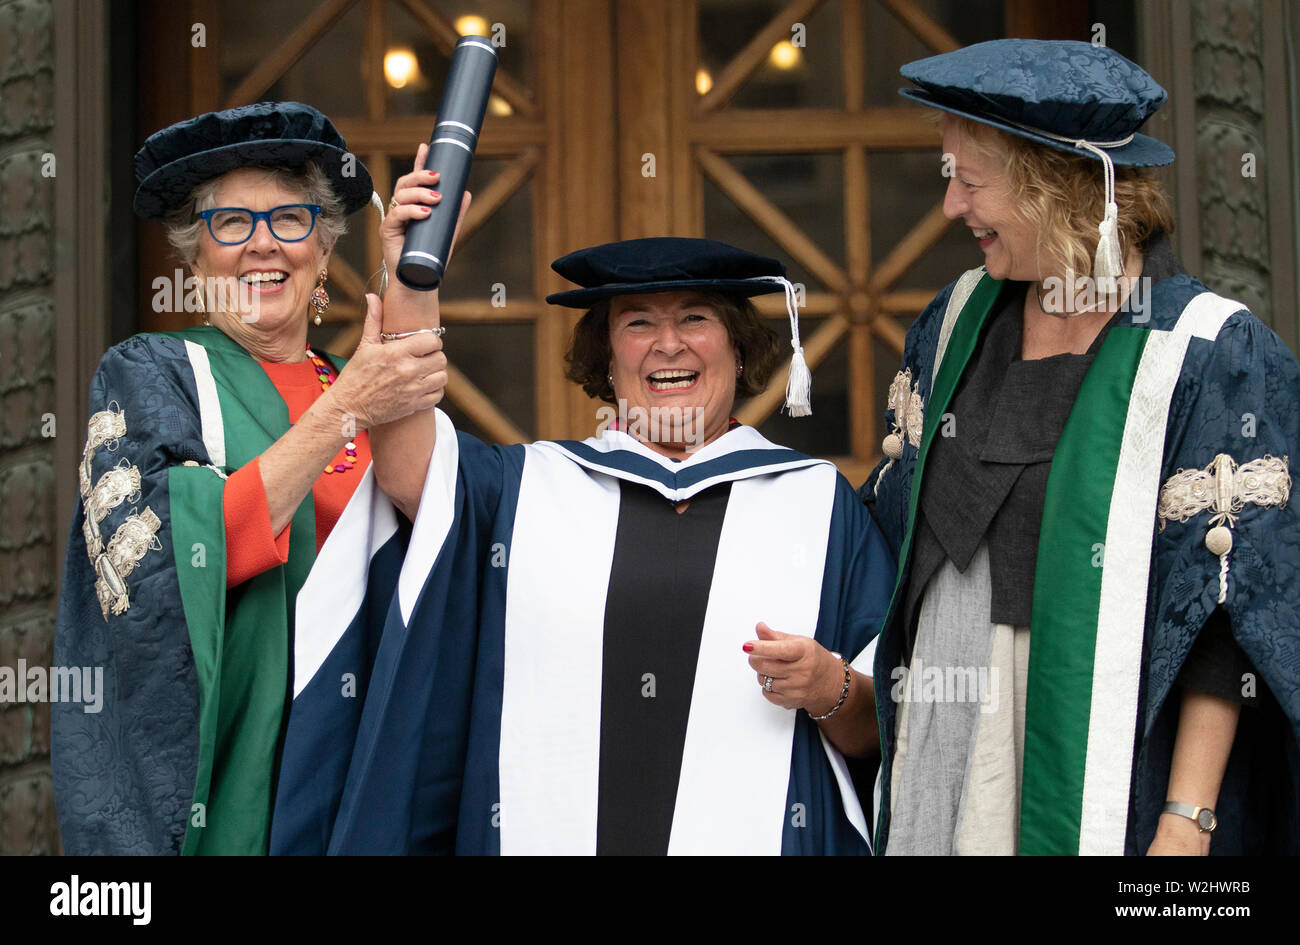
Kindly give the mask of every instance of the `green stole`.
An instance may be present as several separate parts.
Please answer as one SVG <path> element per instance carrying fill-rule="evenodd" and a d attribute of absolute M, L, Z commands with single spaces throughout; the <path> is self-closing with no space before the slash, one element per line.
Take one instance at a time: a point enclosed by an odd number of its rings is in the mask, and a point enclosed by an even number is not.
<path fill-rule="evenodd" d="M 1108 333 L 1083 381 L 1051 463 L 1039 540 L 1032 613 L 1021 802 L 1019 851 L 1022 855 L 1079 853 L 1085 767 L 1094 693 L 1094 665 L 1105 548 L 1112 497 L 1131 393 L 1150 331 L 1117 324 Z M 925 464 L 933 441 L 1003 286 L 985 273 L 957 317 L 925 410 L 923 432 L 909 497 L 908 520 L 899 560 L 908 562 Z M 901 566 L 890 609 L 898 605 L 903 571 Z M 1141 575 L 1141 593 L 1146 594 L 1146 574 Z"/>
<path fill-rule="evenodd" d="M 226 591 L 226 542 L 223 503 L 225 479 L 208 466 L 171 466 L 168 479 L 173 551 L 199 686 L 199 752 L 194 794 L 183 849 L 184 854 L 249 855 L 267 852 L 278 744 L 287 705 L 295 600 L 316 557 L 314 501 L 310 490 L 292 517 L 288 562 Z M 204 410 L 204 441 L 213 436 L 224 438 L 225 457 L 222 473 L 236 471 L 257 457 L 290 429 L 287 406 L 262 368 L 242 347 L 214 327 L 196 327 L 168 334 L 204 348 L 220 410 Z M 202 401 L 203 371 L 193 363 Z M 330 356 L 337 369 L 345 363 Z"/>

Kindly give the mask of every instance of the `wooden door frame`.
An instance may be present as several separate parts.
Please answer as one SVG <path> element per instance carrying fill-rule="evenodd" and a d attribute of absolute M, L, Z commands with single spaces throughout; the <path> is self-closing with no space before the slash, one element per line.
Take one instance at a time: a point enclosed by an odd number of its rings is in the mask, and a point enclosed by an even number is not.
<path fill-rule="evenodd" d="M 658 234 L 704 236 L 702 182 L 707 177 L 763 231 L 825 286 L 825 291 L 808 293 L 802 314 L 822 317 L 819 326 L 801 339 L 812 368 L 841 342 L 849 347 L 849 456 L 833 457 L 847 476 L 861 482 L 877 459 L 876 422 L 884 407 L 875 400 L 874 345 L 878 338 L 901 354 L 905 330 L 894 317 L 922 309 L 934 292 L 897 290 L 895 283 L 916 258 L 943 235 L 949 224 L 937 205 L 922 216 L 902 241 L 872 263 L 868 154 L 874 150 L 936 147 L 937 135 L 918 107 L 866 105 L 862 60 L 864 5 L 878 1 L 924 42 L 939 50 L 957 49 L 956 39 L 907 0 L 841 0 L 844 107 L 839 109 L 727 109 L 729 101 L 762 65 L 774 43 L 788 36 L 791 24 L 807 19 L 826 0 L 791 0 L 721 69 L 706 95 L 695 92 L 692 68 L 683 75 L 681 63 L 699 63 L 696 0 L 618 0 L 616 22 L 619 53 L 637 66 L 618 70 L 619 104 L 620 237 Z M 830 153 L 844 159 L 845 263 L 842 267 L 738 171 L 727 156 L 765 153 Z M 758 426 L 780 406 L 785 386 L 782 367 L 764 392 L 737 408 L 741 421 Z M 771 316 L 785 315 L 782 297 L 755 299 L 761 313 Z M 656 177 L 651 181 L 641 174 L 641 160 L 647 152 L 656 155 Z"/>
<path fill-rule="evenodd" d="M 885 315 L 915 310 L 922 293 L 891 290 L 908 259 L 940 236 L 947 223 L 931 211 L 901 244 L 872 265 L 867 157 L 871 149 L 927 147 L 934 128 L 903 107 L 868 108 L 863 100 L 861 24 L 864 3 L 879 2 L 933 48 L 955 47 L 955 40 L 905 0 L 842 0 L 845 108 L 852 121 L 830 121 L 816 110 L 778 113 L 718 110 L 750 76 L 786 23 L 803 19 L 825 0 L 791 0 L 718 77 L 710 94 L 698 96 L 691 82 L 665 78 L 699 62 L 696 0 L 534 0 L 532 91 L 512 85 L 508 97 L 527 106 L 509 120 L 486 123 L 480 153 L 523 158 L 511 172 L 517 180 L 532 174 L 536 186 L 532 206 L 533 300 L 489 317 L 475 301 L 447 300 L 447 319 L 529 321 L 535 329 L 535 422 L 540 438 L 584 437 L 595 431 L 597 405 L 564 376 L 564 358 L 579 311 L 543 305 L 545 295 L 568 287 L 549 267 L 552 260 L 583 246 L 650 235 L 703 236 L 703 180 L 707 177 L 770 233 L 784 231 L 777 243 L 827 285 L 827 291 L 809 295 L 804 313 L 826 318 L 804 341 L 812 365 L 841 340 L 850 347 L 851 457 L 840 457 L 844 470 L 859 476 L 876 453 L 872 346 L 876 337 L 900 348 L 904 330 Z M 401 4 L 425 24 L 445 52 L 456 40 L 450 26 L 412 0 L 318 0 L 305 10 L 302 23 L 222 101 L 217 81 L 219 0 L 141 0 L 141 47 L 173 52 L 141 61 L 141 129 L 154 129 L 191 115 L 259 97 L 279 73 L 303 56 L 317 37 L 356 4 L 365 5 L 368 26 L 361 40 L 370 61 L 378 62 L 385 39 L 381 26 L 387 1 Z M 844 155 L 845 265 L 839 268 L 745 182 L 723 155 L 766 152 L 836 152 Z M 370 164 L 381 195 L 389 189 L 387 161 L 376 159 L 394 144 L 426 136 L 426 118 L 384 118 L 382 76 L 374 65 L 364 78 L 368 117 L 335 122 L 361 158 Z M 523 435 L 458 371 L 451 396 L 492 438 L 512 442 Z M 1005 0 L 1006 17 L 1023 34 L 1061 29 L 1039 4 Z M 168 249 L 160 227 L 140 226 L 141 298 L 151 298 L 146 261 L 165 258 Z M 743 406 L 742 420 L 759 424 L 780 401 L 780 375 L 768 391 Z M 335 315 L 353 314 L 361 277 L 339 267 L 343 295 Z M 207 44 L 198 48 L 189 41 L 194 23 L 205 23 Z M 493 203 L 485 192 L 470 215 L 481 220 Z M 764 314 L 781 314 L 779 300 L 766 299 L 759 305 Z M 655 175 L 643 175 L 644 156 L 654 155 Z M 368 236 L 369 256 L 377 253 L 377 235 Z M 1071 4 L 1051 3 L 1057 13 Z"/>
<path fill-rule="evenodd" d="M 547 153 L 535 207 L 534 240 L 539 298 L 573 286 L 551 270 L 549 263 L 570 251 L 618 239 L 615 96 L 614 11 L 608 0 L 550 0 L 536 22 L 538 37 L 538 93 L 546 123 Z M 536 349 L 538 432 L 540 438 L 584 438 L 593 434 L 597 424 L 596 403 L 566 377 L 564 357 L 581 311 L 549 305 L 539 324 Z"/>

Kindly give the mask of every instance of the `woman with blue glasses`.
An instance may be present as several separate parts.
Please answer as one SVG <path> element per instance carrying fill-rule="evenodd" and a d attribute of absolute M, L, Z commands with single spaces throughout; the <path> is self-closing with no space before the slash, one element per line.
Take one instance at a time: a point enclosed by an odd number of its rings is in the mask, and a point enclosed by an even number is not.
<path fill-rule="evenodd" d="M 446 361 L 434 331 L 382 337 L 378 300 L 372 299 L 362 341 L 350 362 L 313 351 L 307 344 L 308 320 L 319 321 L 330 301 L 325 287 L 329 258 L 349 214 L 372 202 L 372 179 L 324 114 L 298 103 L 263 103 L 195 117 L 151 135 L 137 155 L 136 213 L 166 226 L 170 242 L 189 271 L 183 299 L 203 324 L 177 332 L 138 335 L 107 351 L 91 384 L 88 436 L 79 472 L 80 499 L 69 541 L 56 642 L 56 664 L 104 667 L 102 711 L 88 714 L 80 704 L 59 703 L 53 717 L 53 769 L 64 848 L 70 853 L 261 853 L 267 848 L 271 800 L 291 671 L 289 660 L 296 599 L 345 509 L 381 501 L 369 468 L 374 428 L 437 404 L 446 381 Z M 393 207 L 381 224 L 386 266 L 394 266 L 408 221 L 428 214 L 438 178 L 419 169 L 398 180 Z M 383 310 L 399 323 L 418 318 L 437 298 L 393 285 Z M 400 508 L 418 497 L 392 495 Z"/>

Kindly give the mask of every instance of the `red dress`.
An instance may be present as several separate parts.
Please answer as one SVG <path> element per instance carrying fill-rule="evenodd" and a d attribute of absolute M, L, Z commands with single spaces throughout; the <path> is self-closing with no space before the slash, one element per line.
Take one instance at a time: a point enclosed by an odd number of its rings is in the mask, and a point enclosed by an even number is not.
<path fill-rule="evenodd" d="M 227 587 L 233 587 L 288 560 L 291 523 L 278 535 L 272 534 L 268 503 L 258 460 L 254 459 L 228 477 L 223 493 L 227 556 Z M 342 473 L 321 474 L 313 485 L 312 494 L 315 509 L 316 543 L 318 553 L 370 463 L 371 457 L 367 433 L 361 430 L 354 438 L 357 454 L 354 467 Z M 315 367 L 310 360 L 294 363 L 259 362 L 288 407 L 289 421 L 294 424 L 323 392 Z M 330 465 L 349 459 L 341 450 Z"/>

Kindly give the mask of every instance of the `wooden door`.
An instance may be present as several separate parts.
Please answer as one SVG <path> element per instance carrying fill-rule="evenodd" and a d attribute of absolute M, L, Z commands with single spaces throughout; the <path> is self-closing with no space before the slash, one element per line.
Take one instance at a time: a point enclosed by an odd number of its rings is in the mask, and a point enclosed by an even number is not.
<path fill-rule="evenodd" d="M 452 374 L 445 404 L 459 424 L 495 442 L 590 435 L 597 425 L 596 405 L 563 378 L 563 357 L 577 312 L 544 305 L 544 295 L 565 287 L 548 263 L 569 250 L 609 240 L 650 235 L 709 236 L 782 258 L 802 292 L 803 343 L 813 374 L 813 418 L 793 420 L 780 414 L 786 371 L 737 413 L 779 442 L 835 459 L 853 482 L 861 481 L 878 456 L 885 394 L 898 364 L 907 326 L 939 287 L 979 260 L 978 251 L 942 217 L 937 127 L 897 95 L 900 63 L 1003 34 L 1004 0 L 496 0 L 482 3 L 447 0 L 192 0 L 168 5 L 152 0 L 142 43 L 165 52 L 142 73 L 142 120 L 147 131 L 190 114 L 267 99 L 306 100 L 331 116 L 385 197 L 431 129 L 451 49 L 462 31 L 483 29 L 501 45 L 501 62 L 470 185 L 476 195 L 442 296 Z M 360 336 L 361 297 L 380 268 L 376 215 L 356 214 L 329 267 L 333 305 L 312 343 L 346 355 Z M 157 226 L 141 228 L 142 282 L 171 271 Z M 384 69 L 386 55 L 408 53 L 417 68 L 400 89 Z M 785 334 L 783 301 L 771 295 L 759 307 Z M 142 328 L 175 328 L 184 318 L 155 313 Z M 205 45 L 189 42 L 198 23 L 205 24 Z"/>
<path fill-rule="evenodd" d="M 303 100 L 327 113 L 373 177 L 375 189 L 387 201 L 394 179 L 409 169 L 416 145 L 430 136 L 452 48 L 463 32 L 484 30 L 500 46 L 500 63 L 470 183 L 475 196 L 441 298 L 452 377 L 445 404 L 460 426 L 502 444 L 571 434 L 595 426 L 585 394 L 563 379 L 563 357 L 577 313 L 545 305 L 544 295 L 565 287 L 548 264 L 570 248 L 611 239 L 615 225 L 612 128 L 613 64 L 608 42 L 587 42 L 612 30 L 612 11 L 604 0 L 516 0 L 494 4 L 458 4 L 437 0 L 192 0 L 184 4 L 154 3 L 142 18 L 142 45 L 164 53 L 142 75 L 141 119 L 145 132 L 199 112 L 268 100 Z M 364 292 L 376 290 L 381 254 L 375 213 L 369 210 L 354 215 L 330 262 L 328 289 L 333 300 L 322 327 L 310 329 L 312 344 L 346 356 L 360 337 Z M 141 297 L 157 275 L 174 272 L 160 226 L 141 225 Z M 145 315 L 143 330 L 183 327 L 192 316 L 156 311 Z M 393 53 L 409 57 L 400 87 L 384 62 Z M 202 45 L 195 45 L 195 25 L 203 25 Z"/>
<path fill-rule="evenodd" d="M 779 442 L 834 459 L 852 482 L 861 482 L 879 457 L 885 396 L 900 359 L 907 327 L 940 287 L 979 258 L 943 216 L 937 129 L 921 110 L 898 96 L 898 67 L 906 61 L 1002 35 L 1002 5 L 901 0 L 803 0 L 739 3 L 711 0 L 622 0 L 616 16 L 620 60 L 646 62 L 646 69 L 619 69 L 621 237 L 667 232 L 721 239 L 782 259 L 803 291 L 802 341 L 813 376 L 813 417 L 795 421 L 780 414 L 789 359 L 765 392 L 742 406 L 737 415 Z M 769 295 L 758 303 L 787 340 L 783 299 Z M 653 181 L 641 174 L 636 161 L 658 155 Z"/>

